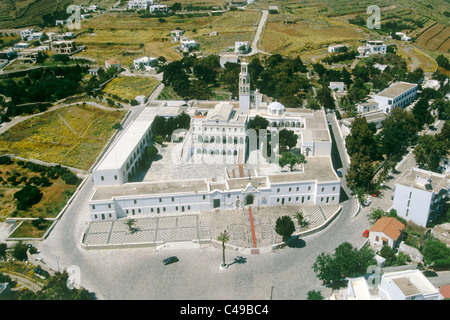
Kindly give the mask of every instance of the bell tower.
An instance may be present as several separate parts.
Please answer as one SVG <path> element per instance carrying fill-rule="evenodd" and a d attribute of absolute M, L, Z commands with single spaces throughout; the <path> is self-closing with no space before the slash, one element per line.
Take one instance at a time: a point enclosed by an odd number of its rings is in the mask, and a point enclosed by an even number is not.
<path fill-rule="evenodd" d="M 245 60 L 241 64 L 241 71 L 239 75 L 239 110 L 243 113 L 248 114 L 250 109 L 251 94 L 250 91 L 250 76 L 248 72 L 248 64 Z"/>

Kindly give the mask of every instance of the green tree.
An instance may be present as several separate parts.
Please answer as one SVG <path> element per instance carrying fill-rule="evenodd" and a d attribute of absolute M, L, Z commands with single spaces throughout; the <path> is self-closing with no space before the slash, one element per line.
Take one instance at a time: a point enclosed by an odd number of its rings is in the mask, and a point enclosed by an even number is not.
<path fill-rule="evenodd" d="M 279 133 L 279 148 L 280 154 L 281 154 L 296 146 L 298 140 L 298 136 L 294 131 L 286 129 L 282 129 Z"/>
<path fill-rule="evenodd" d="M 412 110 L 412 113 L 414 116 L 420 129 L 425 125 L 429 125 L 429 124 L 433 123 L 434 119 L 430 111 L 429 104 L 427 99 L 422 98 L 415 104 Z"/>
<path fill-rule="evenodd" d="M 280 167 L 285 167 L 283 166 L 289 165 L 290 170 L 293 171 L 296 164 L 300 164 L 305 163 L 305 156 L 302 154 L 297 155 L 291 152 L 287 151 L 282 153 L 280 158 L 279 159 L 279 163 Z"/>
<path fill-rule="evenodd" d="M 389 246 L 385 245 L 384 245 L 380 251 L 380 256 L 386 259 L 385 264 L 386 262 L 386 266 L 391 266 L 395 264 L 396 258 L 394 250 Z"/>
<path fill-rule="evenodd" d="M 82 288 L 78 289 L 74 288 L 70 290 L 67 284 L 69 277 L 66 271 L 62 273 L 57 273 L 49 279 L 48 283 L 45 285 L 41 291 L 37 292 L 36 297 L 37 300 L 94 300 L 94 296 L 88 291 Z"/>
<path fill-rule="evenodd" d="M 391 113 L 386 119 L 383 124 L 383 127 L 380 133 L 382 147 L 382 151 L 389 157 L 403 154 L 408 146 L 409 146 L 413 138 L 419 129 L 417 121 L 412 113 L 400 108 L 394 108 Z"/>
<path fill-rule="evenodd" d="M 416 161 L 419 167 L 436 172 L 438 172 L 442 158 L 448 154 L 450 145 L 448 139 L 442 139 L 440 135 L 423 135 L 418 138 L 418 143 L 414 149 L 413 152 Z"/>
<path fill-rule="evenodd" d="M 346 178 L 349 189 L 350 188 L 354 190 L 359 187 L 367 192 L 370 189 L 372 180 L 374 175 L 375 167 L 372 161 L 369 156 L 363 154 L 357 153 L 352 156 L 349 168 L 347 174 Z"/>
<path fill-rule="evenodd" d="M 334 254 L 329 254 L 321 253 L 316 259 L 313 265 L 313 269 L 319 279 L 328 282 L 334 283 L 347 277 L 354 277 L 365 274 L 369 266 L 377 264 L 374 258 L 374 253 L 370 248 L 366 247 L 359 249 L 353 248 L 351 244 L 346 241 L 336 248 Z"/>
<path fill-rule="evenodd" d="M 307 222 L 303 214 L 303 212 L 297 212 L 295 215 L 295 217 L 299 226 L 303 228 L 309 225 L 309 224 L 308 220 Z"/>
<path fill-rule="evenodd" d="M 369 125 L 366 118 L 362 116 L 356 117 L 351 125 L 351 130 L 349 135 L 345 139 L 345 143 L 349 156 L 352 157 L 356 153 L 363 154 L 369 156 L 371 160 L 377 160 L 378 156 L 378 148 L 375 133 Z"/>
<path fill-rule="evenodd" d="M 226 231 L 225 229 L 224 232 L 220 233 L 217 239 L 219 241 L 223 244 L 222 245 L 223 261 L 221 265 L 223 267 L 226 267 L 225 254 L 225 242 L 226 244 L 229 240 L 229 236 Z"/>
<path fill-rule="evenodd" d="M 11 254 L 16 260 L 20 260 L 20 261 L 29 259 L 28 258 L 27 255 L 27 250 L 28 248 L 26 244 L 20 241 L 19 240 L 12 248 Z"/>
<path fill-rule="evenodd" d="M 437 262 L 441 264 L 445 264 L 446 262 L 450 265 L 450 248 L 447 247 L 445 243 L 442 242 L 437 239 L 429 239 L 424 245 L 421 251 L 424 258 L 424 262 L 430 265 Z"/>
<path fill-rule="evenodd" d="M 144 154 L 146 159 L 149 163 L 154 161 L 157 157 L 158 153 L 158 149 L 153 145 L 150 145 L 145 147 Z"/>
<path fill-rule="evenodd" d="M 321 292 L 319 291 L 311 290 L 313 291 L 308 291 L 307 296 L 307 300 L 324 300 L 324 298 Z"/>
<path fill-rule="evenodd" d="M 289 216 L 282 216 L 277 219 L 276 222 L 275 230 L 277 234 L 279 234 L 282 238 L 284 242 L 287 241 L 295 230 L 295 226 L 293 221 L 292 220 Z"/>
<path fill-rule="evenodd" d="M 35 186 L 29 185 L 25 185 L 21 190 L 16 192 L 13 197 L 17 200 L 17 209 L 20 210 L 26 210 L 28 209 L 35 204 L 36 204 L 41 200 L 43 195 L 41 191 Z"/>
<path fill-rule="evenodd" d="M 6 259 L 4 258 L 6 258 L 7 244 L 5 243 L 0 243 L 0 258 Z"/>

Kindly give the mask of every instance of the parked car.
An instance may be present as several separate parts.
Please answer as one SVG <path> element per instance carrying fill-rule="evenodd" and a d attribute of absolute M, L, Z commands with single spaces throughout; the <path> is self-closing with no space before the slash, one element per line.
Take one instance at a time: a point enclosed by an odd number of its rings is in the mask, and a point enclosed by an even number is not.
<path fill-rule="evenodd" d="M 337 173 L 338 177 L 342 177 L 343 176 L 341 171 L 337 171 Z"/>
<path fill-rule="evenodd" d="M 179 261 L 179 260 L 176 256 L 172 256 L 172 257 L 167 258 L 163 260 L 163 264 L 166 265 L 174 263 Z"/>
<path fill-rule="evenodd" d="M 369 230 L 368 229 L 364 231 L 362 235 L 363 237 L 368 238 L 369 234 Z"/>
<path fill-rule="evenodd" d="M 368 198 L 363 202 L 363 206 L 366 207 L 370 205 L 372 201 L 370 200 L 372 199 Z"/>

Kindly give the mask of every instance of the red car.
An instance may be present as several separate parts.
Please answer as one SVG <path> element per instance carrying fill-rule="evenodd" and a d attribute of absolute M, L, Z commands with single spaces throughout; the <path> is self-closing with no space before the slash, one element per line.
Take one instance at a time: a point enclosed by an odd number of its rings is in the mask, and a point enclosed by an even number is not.
<path fill-rule="evenodd" d="M 373 193 L 372 194 L 373 197 L 376 197 L 380 194 L 378 190 L 377 192 Z"/>
<path fill-rule="evenodd" d="M 368 238 L 369 234 L 369 230 L 365 230 L 362 235 L 363 237 Z"/>

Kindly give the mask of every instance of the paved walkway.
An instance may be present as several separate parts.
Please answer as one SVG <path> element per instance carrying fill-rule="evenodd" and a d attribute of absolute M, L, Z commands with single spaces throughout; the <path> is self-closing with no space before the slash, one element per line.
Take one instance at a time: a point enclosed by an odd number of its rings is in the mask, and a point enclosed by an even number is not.
<path fill-rule="evenodd" d="M 132 230 L 126 224 L 127 219 L 121 219 L 114 221 L 90 222 L 83 235 L 82 242 L 83 247 L 89 249 L 114 248 L 140 246 L 158 246 L 169 243 L 208 243 L 217 239 L 218 235 L 225 229 L 230 236 L 229 245 L 241 248 L 258 248 L 269 250 L 275 245 L 282 242 L 281 238 L 275 231 L 276 220 L 280 217 L 286 215 L 290 216 L 296 225 L 296 234 L 308 232 L 319 228 L 334 218 L 341 208 L 340 204 L 334 205 L 317 206 L 313 205 L 272 207 L 250 207 L 238 210 L 228 210 L 220 212 L 203 212 L 194 214 L 159 216 L 135 216 Z M 299 227 L 295 218 L 296 212 L 302 212 L 309 225 L 303 228 Z"/>

